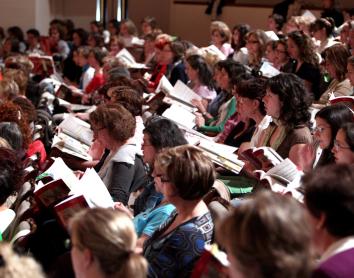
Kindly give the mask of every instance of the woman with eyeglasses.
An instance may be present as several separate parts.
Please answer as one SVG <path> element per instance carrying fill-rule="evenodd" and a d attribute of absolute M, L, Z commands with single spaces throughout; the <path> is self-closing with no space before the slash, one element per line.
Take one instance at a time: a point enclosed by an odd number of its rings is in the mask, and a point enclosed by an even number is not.
<path fill-rule="evenodd" d="M 109 154 L 105 159 L 98 173 L 100 177 L 107 187 L 114 201 L 121 202 L 126 206 L 131 192 L 135 191 L 144 185 L 146 175 L 141 156 L 139 154 L 139 149 L 136 144 L 129 140 L 134 136 L 136 125 L 136 121 L 131 113 L 121 105 L 117 103 L 115 104 L 103 104 L 97 107 L 89 116 L 95 139 L 105 148 L 109 150 Z"/>
<path fill-rule="evenodd" d="M 137 238 L 132 221 L 126 214 L 109 209 L 95 208 L 81 211 L 72 218 L 70 222 L 71 244 L 72 244 L 71 253 L 71 258 L 76 278 L 87 277 L 107 278 L 110 277 L 134 277 L 141 278 L 146 277 L 147 269 L 147 264 L 145 259 L 135 251 Z"/>
<path fill-rule="evenodd" d="M 335 158 L 332 150 L 334 146 L 335 138 L 337 133 L 340 128 L 344 123 L 353 122 L 353 113 L 346 105 L 342 104 L 337 104 L 325 107 L 318 112 L 315 117 L 316 127 L 314 130 L 314 143 L 308 145 L 304 152 L 299 155 L 299 159 L 303 160 L 305 167 L 303 170 L 306 172 L 312 170 L 313 168 L 333 163 L 335 162 Z M 318 145 L 319 149 L 316 149 Z"/>
<path fill-rule="evenodd" d="M 287 46 L 287 40 L 285 39 L 281 39 L 276 42 L 275 51 L 275 61 L 273 65 L 276 68 L 282 72 L 291 72 L 292 65 L 288 51 Z"/>
<path fill-rule="evenodd" d="M 351 123 L 347 123 L 342 126 L 338 131 L 336 137 L 332 150 L 335 160 L 336 163 L 349 164 L 353 164 L 354 162 L 354 125 L 353 120 Z"/>
<path fill-rule="evenodd" d="M 209 191 L 215 180 L 215 174 L 213 163 L 204 155 L 202 151 L 192 146 L 186 145 L 165 150 L 159 154 L 155 162 L 155 180 L 160 182 L 161 189 L 167 201 L 175 205 L 176 209 L 165 223 L 155 232 L 151 238 L 146 241 L 143 254 L 149 263 L 148 277 L 190 277 L 192 271 L 195 263 L 197 261 L 204 249 L 204 245 L 211 242 L 213 235 L 213 224 L 211 216 L 207 206 L 203 200 L 203 196 Z"/>

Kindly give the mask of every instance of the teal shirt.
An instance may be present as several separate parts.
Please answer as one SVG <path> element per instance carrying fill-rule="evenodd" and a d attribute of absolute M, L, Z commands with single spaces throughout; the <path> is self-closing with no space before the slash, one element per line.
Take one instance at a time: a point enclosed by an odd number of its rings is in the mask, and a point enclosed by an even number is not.
<path fill-rule="evenodd" d="M 166 221 L 172 212 L 176 208 L 171 204 L 166 204 L 159 207 L 149 209 L 139 214 L 134 217 L 133 221 L 138 237 L 139 237 L 143 234 L 147 235 L 147 236 L 151 237 L 154 232 L 158 229 L 160 225 Z"/>
<path fill-rule="evenodd" d="M 225 124 L 230 117 L 236 112 L 236 101 L 235 97 L 232 97 L 226 109 L 227 109 L 227 112 L 224 118 L 220 123 L 219 125 L 211 126 L 206 125 L 199 127 L 198 131 L 204 132 L 219 133 L 223 131 Z M 217 120 L 216 116 L 215 118 L 211 119 L 210 122 L 213 121 Z"/>

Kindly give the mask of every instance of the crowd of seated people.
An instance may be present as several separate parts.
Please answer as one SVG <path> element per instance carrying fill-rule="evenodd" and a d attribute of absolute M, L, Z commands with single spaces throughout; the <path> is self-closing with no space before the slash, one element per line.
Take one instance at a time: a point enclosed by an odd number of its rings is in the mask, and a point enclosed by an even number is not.
<path fill-rule="evenodd" d="M 288 15 L 275 13 L 268 17 L 268 30 L 256 29 L 246 23 L 237 23 L 232 29 L 223 21 L 213 21 L 210 26 L 210 45 L 197 45 L 159 29 L 155 18 L 148 16 L 141 20 L 141 33 L 131 19 L 109 21 L 106 31 L 101 22 L 90 21 L 90 30 L 75 28 L 71 20 L 52 20 L 47 36 L 32 28 L 25 33 L 17 26 L 10 27 L 0 42 L 1 71 L 0 78 L 0 240 L 11 244 L 0 243 L 0 271 L 6 277 L 29 277 L 32 267 L 35 277 L 202 277 L 221 277 L 225 270 L 229 277 L 353 277 L 354 228 L 353 224 L 354 144 L 354 16 L 341 22 L 332 1 L 325 1 L 323 16 L 318 19 L 299 14 L 301 1 L 283 1 L 289 9 Z M 111 201 L 104 206 L 92 198 L 83 206 L 76 206 L 62 218 L 56 209 L 63 197 L 47 206 L 39 196 L 42 189 L 54 185 L 53 166 L 62 161 L 68 166 L 71 179 L 62 178 L 64 184 L 73 179 L 79 184 L 83 195 L 94 190 L 81 185 L 92 168 Z M 12 276 L 10 267 L 14 260 L 29 271 Z M 263 150 L 264 158 L 250 158 L 251 149 Z M 69 200 L 78 194 L 74 189 L 66 193 Z M 79 135 L 90 134 L 90 143 L 84 142 Z M 265 153 L 270 150 L 278 161 L 271 160 Z M 215 245 L 219 246 L 221 255 L 211 252 Z M 177 106 L 180 114 L 167 113 Z M 228 265 L 219 258 L 227 253 Z M 52 57 L 44 67 L 44 55 Z M 65 131 L 70 125 L 75 126 L 70 134 Z M 31 254 L 32 259 L 18 253 Z M 28 266 L 20 262 L 28 259 Z M 58 190 L 53 195 L 64 194 Z"/>

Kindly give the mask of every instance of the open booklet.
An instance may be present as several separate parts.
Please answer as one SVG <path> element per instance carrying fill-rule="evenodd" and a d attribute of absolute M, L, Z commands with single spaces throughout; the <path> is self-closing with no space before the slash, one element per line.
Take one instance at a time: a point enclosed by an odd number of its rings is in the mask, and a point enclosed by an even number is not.
<path fill-rule="evenodd" d="M 181 125 L 190 129 L 193 129 L 195 126 L 196 115 L 188 108 L 182 105 L 180 105 L 176 103 L 174 103 L 162 113 L 162 116 L 171 120 L 175 122 L 179 125 Z"/>
<path fill-rule="evenodd" d="M 258 148 L 251 148 L 246 150 L 239 154 L 240 157 L 244 160 L 246 160 L 250 162 L 255 169 L 267 171 L 271 168 L 277 165 L 284 160 L 275 150 L 270 147 L 260 147 Z"/>
<path fill-rule="evenodd" d="M 160 92 L 161 91 L 166 94 L 166 96 L 171 98 L 179 102 L 184 105 L 191 106 L 189 107 L 193 107 L 195 106 L 191 103 L 193 99 L 200 100 L 203 98 L 197 94 L 180 80 L 178 80 L 174 86 L 172 86 L 168 79 L 164 76 L 160 79 L 160 81 L 158 87 L 157 86 L 156 92 Z"/>
<path fill-rule="evenodd" d="M 79 158 L 85 160 L 92 160 L 91 156 L 88 154 L 91 144 L 93 137 L 93 133 L 91 129 L 89 124 L 69 114 L 69 115 L 59 126 L 59 130 L 58 134 L 54 136 L 52 146 L 52 148 L 55 148 L 65 153 Z"/>
<path fill-rule="evenodd" d="M 137 63 L 135 59 L 131 53 L 125 48 L 124 48 L 118 52 L 116 56 L 116 57 L 122 64 L 128 68 L 137 69 L 147 69 L 147 67 L 146 65 L 141 63 Z"/>
<path fill-rule="evenodd" d="M 239 174 L 243 167 L 245 163 L 239 159 L 235 153 L 237 148 L 222 144 L 219 144 L 212 141 L 203 139 L 201 137 L 199 144 L 196 146 L 203 150 L 206 155 L 216 164 L 234 173 Z"/>
<path fill-rule="evenodd" d="M 260 181 L 264 185 L 268 187 L 273 191 L 284 195 L 287 194 L 292 195 L 296 199 L 301 202 L 303 198 L 302 194 L 298 190 L 300 186 L 301 177 L 302 177 L 304 173 L 298 169 L 296 165 L 288 158 L 287 158 L 266 172 L 261 170 L 254 171 Z"/>
<path fill-rule="evenodd" d="M 95 170 L 91 168 L 86 170 L 84 174 L 81 178 L 79 182 L 73 187 L 69 194 L 70 196 L 54 206 L 54 210 L 57 216 L 60 223 L 65 227 L 67 227 L 68 222 L 71 217 L 77 212 L 85 208 L 101 207 L 106 208 L 114 208 L 114 203 L 112 198 L 109 193 L 107 188 L 98 175 Z"/>
<path fill-rule="evenodd" d="M 52 56 L 47 56 L 35 54 L 32 54 L 28 56 L 29 59 L 33 64 L 32 74 L 39 75 L 48 77 L 56 74 L 56 71 L 54 61 Z"/>

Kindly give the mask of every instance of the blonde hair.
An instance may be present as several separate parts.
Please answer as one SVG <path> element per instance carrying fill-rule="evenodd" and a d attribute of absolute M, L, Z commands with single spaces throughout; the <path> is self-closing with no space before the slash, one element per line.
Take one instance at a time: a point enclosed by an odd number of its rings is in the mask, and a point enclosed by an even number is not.
<path fill-rule="evenodd" d="M 1 137 L 0 138 L 0 148 L 4 148 L 8 149 L 13 150 L 13 149 L 9 143 L 5 138 Z"/>
<path fill-rule="evenodd" d="M 32 258 L 27 256 L 21 256 L 15 253 L 12 249 L 11 245 L 4 243 L 0 243 L 0 256 L 2 263 L 0 267 L 0 277 L 9 278 L 40 278 L 45 277 L 40 265 Z"/>
<path fill-rule="evenodd" d="M 216 235 L 217 240 L 236 258 L 239 263 L 238 269 L 247 277 L 255 277 L 264 278 L 268 277 L 281 278 L 291 277 L 294 278 L 302 278 L 309 277 L 311 265 L 311 231 L 306 212 L 295 199 L 268 191 L 264 190 L 255 194 L 252 199 L 245 200 L 238 206 L 217 226 Z"/>
<path fill-rule="evenodd" d="M 0 99 L 6 101 L 8 101 L 14 99 L 19 93 L 19 88 L 17 84 L 14 80 L 8 78 L 4 78 L 4 79 L 0 81 Z"/>
<path fill-rule="evenodd" d="M 213 34 L 215 31 L 219 32 L 219 33 L 223 39 L 223 43 L 230 43 L 231 41 L 231 33 L 230 29 L 227 24 L 221 21 L 213 21 L 210 26 L 210 34 Z"/>
<path fill-rule="evenodd" d="M 25 95 L 29 77 L 26 75 L 25 71 L 24 71 L 20 69 L 5 69 L 4 76 L 6 78 L 13 80 L 17 83 L 19 90 L 19 94 L 21 95 Z"/>
<path fill-rule="evenodd" d="M 72 218 L 70 224 L 71 231 L 77 241 L 77 248 L 82 249 L 88 248 L 97 260 L 102 272 L 108 277 L 134 277 L 141 278 L 146 277 L 147 269 L 147 261 L 140 255 L 135 253 L 135 249 L 137 241 L 137 236 L 132 221 L 126 214 L 109 209 L 97 208 L 80 211 Z"/>

